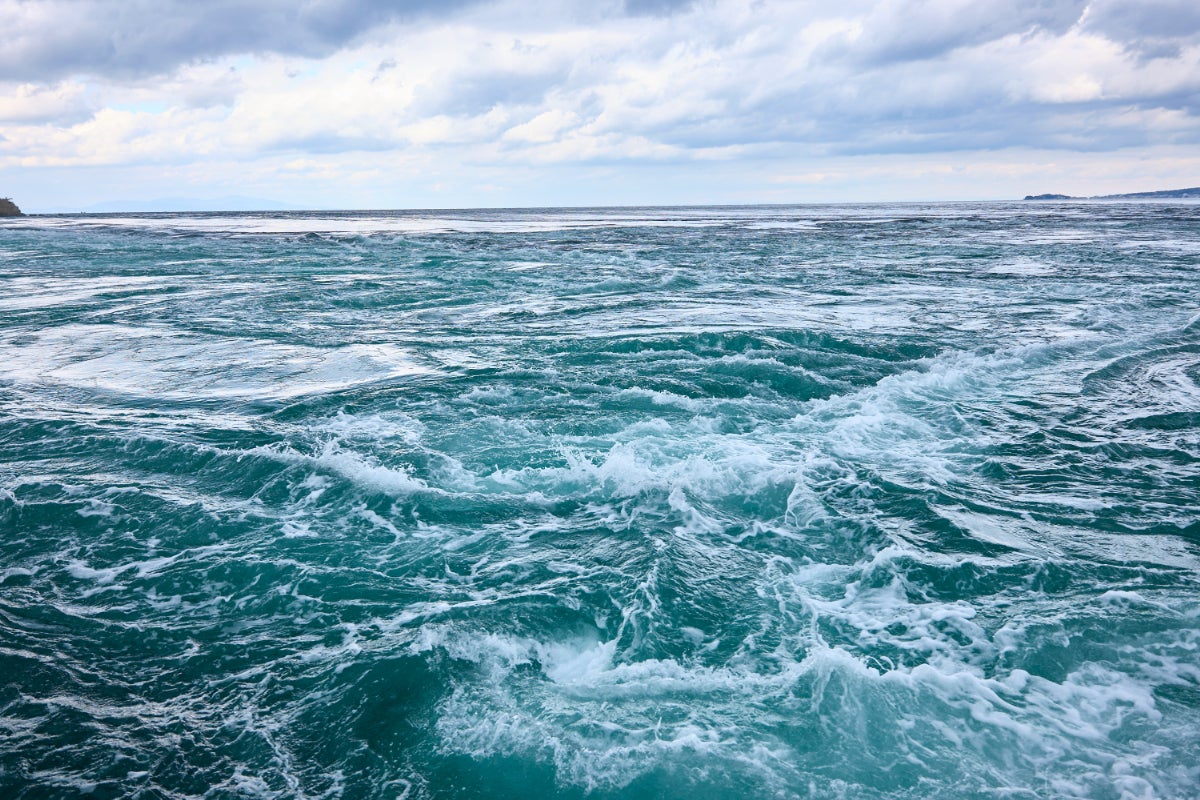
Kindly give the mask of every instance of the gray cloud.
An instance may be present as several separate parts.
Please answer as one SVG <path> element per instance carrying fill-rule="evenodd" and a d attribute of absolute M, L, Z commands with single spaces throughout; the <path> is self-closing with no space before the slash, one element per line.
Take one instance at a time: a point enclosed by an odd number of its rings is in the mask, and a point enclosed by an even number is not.
<path fill-rule="evenodd" d="M 1086 28 L 1103 34 L 1118 41 L 1133 41 L 1149 38 L 1176 39 L 1200 34 L 1200 5 L 1193 0 L 1139 0 L 1132 2 L 1125 0 L 1094 0 L 1090 5 L 1085 22 Z"/>
<path fill-rule="evenodd" d="M 0 0 L 0 81 L 50 81 L 75 74 L 122 78 L 159 74 L 186 63 L 234 54 L 276 54 L 321 58 L 355 42 L 379 27 L 396 22 L 415 24 L 450 16 L 489 0 L 209 0 Z M 624 13 L 633 16 L 664 16 L 690 7 L 695 0 L 613 0 L 613 5 L 601 4 L 586 12 L 601 17 Z M 575 4 L 567 3 L 562 11 L 570 13 Z"/>
<path fill-rule="evenodd" d="M 510 74 L 499 75 L 447 76 L 435 82 L 421 85 L 416 88 L 414 101 L 409 110 L 410 114 L 417 116 L 444 114 L 454 116 L 472 116 L 485 113 L 496 106 L 535 106 L 541 103 L 550 90 L 563 82 L 564 76 L 557 74 Z"/>
<path fill-rule="evenodd" d="M 394 21 L 451 13 L 475 0 L 407 0 L 399 3 L 382 0 L 259 0 L 253 3 L 225 0 L 18 0 L 0 5 L 0 80 L 49 80 L 77 73 L 125 77 L 165 72 L 183 63 L 237 53 L 275 53 L 313 57 L 327 56 L 376 27 Z"/>
<path fill-rule="evenodd" d="M 1183 43 L 1200 37 L 1200 5 L 1193 0 L 1141 0 L 1137 2 L 1122 2 L 1118 0 L 1093 0 L 1083 21 L 1083 28 L 1124 44 L 1127 49 L 1145 59 L 1177 57 Z"/>
<path fill-rule="evenodd" d="M 865 19 L 862 35 L 852 42 L 842 42 L 839 48 L 826 51 L 829 57 L 848 57 L 860 63 L 876 64 L 936 58 L 958 48 L 974 46 L 1015 34 L 1024 34 L 1041 30 L 1060 35 L 1077 22 L 1088 5 L 1087 0 L 1037 0 L 1021 3 L 968 2 L 964 0 L 889 0 L 876 7 Z"/>
<path fill-rule="evenodd" d="M 693 5 L 694 0 L 624 0 L 624 7 L 627 13 L 634 15 L 667 15 L 685 9 Z"/>

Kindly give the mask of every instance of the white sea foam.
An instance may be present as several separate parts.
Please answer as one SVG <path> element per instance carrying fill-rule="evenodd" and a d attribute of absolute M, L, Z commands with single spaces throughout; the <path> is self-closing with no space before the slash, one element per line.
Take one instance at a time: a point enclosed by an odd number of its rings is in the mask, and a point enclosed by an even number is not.
<path fill-rule="evenodd" d="M 97 295 L 113 293 L 131 294 L 152 293 L 172 284 L 171 280 L 158 276 L 93 276 L 85 278 L 18 277 L 0 279 L 0 310 L 40 309 L 56 306 L 85 303 L 94 299 Z"/>
<path fill-rule="evenodd" d="M 988 268 L 987 273 L 991 274 L 1035 277 L 1049 275 L 1055 272 L 1054 268 L 1047 264 L 1029 260 L 1019 260 L 996 265 Z"/>
<path fill-rule="evenodd" d="M 339 438 L 360 438 L 376 442 L 385 442 L 391 439 L 398 439 L 407 443 L 414 444 L 420 440 L 425 431 L 425 425 L 409 415 L 397 414 L 382 415 L 378 414 L 358 415 L 339 411 L 334 417 L 320 421 L 317 430 L 329 433 Z"/>
<path fill-rule="evenodd" d="M 704 227 L 722 224 L 704 209 L 662 209 L 636 213 L 606 212 L 599 215 L 566 210 L 533 214 L 517 212 L 470 212 L 459 215 L 453 212 L 381 213 L 361 212 L 351 215 L 323 216 L 318 213 L 300 215 L 242 214 L 128 214 L 117 216 L 93 215 L 63 217 L 43 216 L 14 219 L 5 223 L 11 227 L 147 230 L 165 232 L 208 232 L 224 234 L 317 234 L 350 235 L 476 233 L 521 233 L 602 228 L 650 227 L 657 228 Z"/>
<path fill-rule="evenodd" d="M 125 570 L 134 568 L 134 565 L 128 565 L 118 568 L 110 568 L 94 569 L 78 561 L 72 561 L 66 565 L 67 572 L 73 577 L 79 580 L 93 581 L 100 584 L 112 583 L 119 574 Z"/>
<path fill-rule="evenodd" d="M 124 574 L 131 573 L 139 578 L 151 576 L 182 560 L 202 560 L 215 553 L 227 550 L 230 546 L 224 542 L 218 544 L 184 549 L 172 555 L 142 559 L 108 567 L 92 567 L 78 559 L 71 560 L 64 567 L 67 573 L 77 580 L 92 582 L 101 585 L 111 584 Z"/>
<path fill-rule="evenodd" d="M 861 724 L 861 715 L 899 706 L 920 709 L 933 727 L 900 724 L 885 735 L 929 758 L 944 758 L 945 749 L 966 748 L 971 761 L 982 767 L 984 752 L 1003 753 L 1033 770 L 1048 767 L 1069 752 L 1083 757 L 1077 780 L 1082 788 L 1108 784 L 1128 769 L 1129 749 L 1112 747 L 1108 737 L 1132 717 L 1152 723 L 1161 718 L 1148 685 L 1110 668 L 1088 664 L 1057 683 L 1021 670 L 991 678 L 953 658 L 908 668 L 873 668 L 843 649 L 817 646 L 773 673 L 690 666 L 669 659 L 616 664 L 611 641 L 546 643 L 488 635 L 467 637 L 444 627 L 421 646 L 445 647 L 452 656 L 488 666 L 491 676 L 486 686 L 457 692 L 442 708 L 438 729 L 448 750 L 481 755 L 550 753 L 562 779 L 591 789 L 620 787 L 685 751 L 745 767 L 762 779 L 782 781 L 812 757 L 793 750 L 779 734 L 770 735 L 755 710 L 765 703 L 776 703 L 799 686 L 810 687 L 812 705 L 796 707 L 797 723 L 837 731 L 839 726 Z M 538 687 L 514 681 L 514 668 L 536 662 L 548 681 Z M 665 725 L 656 715 L 689 708 L 687 716 Z M 1142 753 L 1142 768 L 1150 768 L 1162 751 Z"/>
<path fill-rule="evenodd" d="M 0 371 L 0 380 L 30 384 L 48 383 L 170 399 L 283 398 L 341 389 L 363 383 L 405 376 L 431 374 L 435 371 L 416 362 L 408 352 L 389 344 L 351 345 L 326 349 L 243 338 L 203 336 L 165 328 L 118 325 L 67 324 L 9 342 Z"/>
<path fill-rule="evenodd" d="M 1042 549 L 1036 545 L 1036 532 L 1028 524 L 1021 521 L 1006 520 L 1002 517 L 974 512 L 961 507 L 949 508 L 942 506 L 931 506 L 932 510 L 940 516 L 979 540 L 1020 551 L 1036 552 Z"/>
<path fill-rule="evenodd" d="M 344 446 L 337 439 L 325 443 L 319 452 L 312 454 L 302 453 L 290 448 L 261 447 L 248 451 L 253 454 L 330 471 L 359 486 L 373 490 L 401 496 L 423 491 L 438 491 L 423 480 L 414 476 L 402 465 L 391 467 L 373 462 L 370 458 Z"/>

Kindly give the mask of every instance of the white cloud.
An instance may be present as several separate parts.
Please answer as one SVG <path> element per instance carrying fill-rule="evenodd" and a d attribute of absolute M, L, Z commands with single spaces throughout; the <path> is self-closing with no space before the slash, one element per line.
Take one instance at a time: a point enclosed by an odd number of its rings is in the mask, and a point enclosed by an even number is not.
<path fill-rule="evenodd" d="M 510 141 L 537 143 L 546 143 L 556 141 L 565 130 L 578 126 L 579 118 L 576 113 L 554 108 L 539 114 L 528 121 L 510 128 L 503 133 L 503 140 Z"/>
<path fill-rule="evenodd" d="M 0 123 L 35 124 L 66 124 L 90 117 L 93 111 L 86 97 L 85 87 L 79 82 L 66 81 L 54 84 L 25 83 L 17 85 L 10 84 L 0 90 Z"/>

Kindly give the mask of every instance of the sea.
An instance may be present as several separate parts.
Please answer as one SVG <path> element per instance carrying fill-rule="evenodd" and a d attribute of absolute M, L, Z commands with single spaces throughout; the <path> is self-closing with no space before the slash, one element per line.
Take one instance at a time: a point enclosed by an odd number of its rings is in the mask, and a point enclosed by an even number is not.
<path fill-rule="evenodd" d="M 7 798 L 539 798 L 716 800 L 720 798 L 1138 798 L 1200 798 L 1200 204 L 1033 202 L 821 206 L 35 216 L 0 222 L 0 796 Z"/>

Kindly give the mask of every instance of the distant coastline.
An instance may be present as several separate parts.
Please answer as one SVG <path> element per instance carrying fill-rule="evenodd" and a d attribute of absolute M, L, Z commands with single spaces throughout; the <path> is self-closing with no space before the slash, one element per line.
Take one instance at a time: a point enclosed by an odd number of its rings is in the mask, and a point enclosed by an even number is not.
<path fill-rule="evenodd" d="M 1050 194 L 1028 195 L 1023 198 L 1027 201 L 1084 200 L 1111 200 L 1200 199 L 1200 187 L 1182 189 L 1119 194 L 1085 197 L 1060 194 Z"/>
<path fill-rule="evenodd" d="M 0 217 L 13 217 L 24 216 L 19 208 L 10 198 L 0 198 Z"/>

